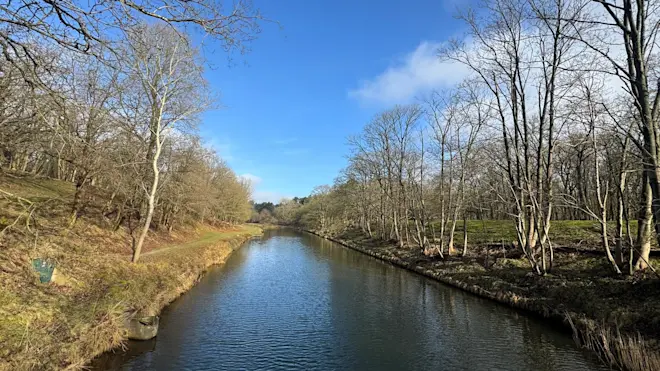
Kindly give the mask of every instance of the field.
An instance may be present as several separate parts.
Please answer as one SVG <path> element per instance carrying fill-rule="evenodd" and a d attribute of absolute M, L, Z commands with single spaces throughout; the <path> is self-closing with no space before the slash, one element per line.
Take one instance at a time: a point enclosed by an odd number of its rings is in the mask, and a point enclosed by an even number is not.
<path fill-rule="evenodd" d="M 554 245 L 564 247 L 571 247 L 589 250 L 598 250 L 602 246 L 600 224 L 594 220 L 552 220 L 549 235 L 550 239 Z M 516 240 L 515 224 L 510 220 L 468 220 L 467 225 L 469 244 L 483 245 L 488 244 L 510 244 Z M 458 220 L 455 232 L 456 242 L 462 244 L 463 236 L 463 220 Z M 615 222 L 608 222 L 608 233 L 610 240 L 614 240 Z M 635 237 L 637 221 L 631 221 L 631 234 Z M 439 234 L 440 222 L 434 222 L 433 226 L 437 234 Z M 624 234 L 627 232 L 624 226 Z"/>

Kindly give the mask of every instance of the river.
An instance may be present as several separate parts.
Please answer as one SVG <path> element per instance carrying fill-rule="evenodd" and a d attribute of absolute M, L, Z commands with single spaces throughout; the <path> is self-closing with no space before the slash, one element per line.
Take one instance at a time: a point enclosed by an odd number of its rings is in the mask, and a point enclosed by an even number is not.
<path fill-rule="evenodd" d="M 234 253 L 223 266 L 212 269 L 195 287 L 163 310 L 158 338 L 148 342 L 131 342 L 129 351 L 103 355 L 93 363 L 93 369 L 132 370 L 480 370 L 592 370 L 603 369 L 594 357 L 575 346 L 569 334 L 519 312 L 460 291 L 312 235 L 284 229 L 266 231 L 262 239 L 251 241 Z"/>

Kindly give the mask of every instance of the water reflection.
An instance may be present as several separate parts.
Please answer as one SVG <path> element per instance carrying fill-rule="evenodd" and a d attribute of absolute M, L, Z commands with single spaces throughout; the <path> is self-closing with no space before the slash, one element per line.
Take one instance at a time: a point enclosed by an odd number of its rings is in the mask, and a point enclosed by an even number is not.
<path fill-rule="evenodd" d="M 157 339 L 156 338 L 146 341 L 129 341 L 126 345 L 126 349 L 118 349 L 104 354 L 96 358 L 93 363 L 94 369 L 107 370 L 120 370 L 123 364 L 124 364 L 131 359 L 137 356 L 143 355 L 155 350 Z"/>
<path fill-rule="evenodd" d="M 311 235 L 288 230 L 268 231 L 262 240 L 252 242 L 232 255 L 226 265 L 210 272 L 195 288 L 178 300 L 163 313 L 158 341 L 146 351 L 132 348 L 129 353 L 107 356 L 103 363 L 94 363 L 95 369 L 148 370 L 184 369 L 227 369 L 416 370 L 424 369 L 479 370 L 586 370 L 599 368 L 595 361 L 574 346 L 569 336 L 509 309 L 475 297 Z"/>

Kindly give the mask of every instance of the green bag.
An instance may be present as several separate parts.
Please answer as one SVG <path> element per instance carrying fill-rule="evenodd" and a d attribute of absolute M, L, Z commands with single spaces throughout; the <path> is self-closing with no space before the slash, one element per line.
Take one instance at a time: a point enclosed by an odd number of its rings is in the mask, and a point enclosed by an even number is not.
<path fill-rule="evenodd" d="M 37 258 L 32 261 L 33 268 L 39 273 L 40 283 L 47 283 L 51 282 L 55 268 L 55 263 L 41 258 Z"/>

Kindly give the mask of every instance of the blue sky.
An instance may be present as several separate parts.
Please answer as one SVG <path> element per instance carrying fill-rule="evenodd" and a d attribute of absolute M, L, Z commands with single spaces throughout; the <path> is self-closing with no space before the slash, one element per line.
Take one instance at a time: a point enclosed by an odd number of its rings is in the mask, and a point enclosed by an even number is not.
<path fill-rule="evenodd" d="M 460 0 L 357 1 L 337 0 L 254 0 L 264 15 L 279 22 L 281 27 L 265 23 L 260 38 L 251 44 L 251 52 L 244 56 L 234 56 L 230 66 L 224 54 L 207 46 L 205 56 L 212 66 L 206 75 L 224 108 L 205 113 L 201 128 L 203 139 L 226 160 L 236 173 L 254 180 L 254 200 L 278 202 L 282 197 L 307 196 L 316 185 L 331 184 L 346 163 L 348 136 L 359 132 L 375 113 L 394 104 L 408 102 L 426 91 L 456 82 L 464 72 L 459 65 L 439 62 L 435 55 L 438 46 L 449 38 L 460 35 L 462 24 L 451 16 Z"/>

